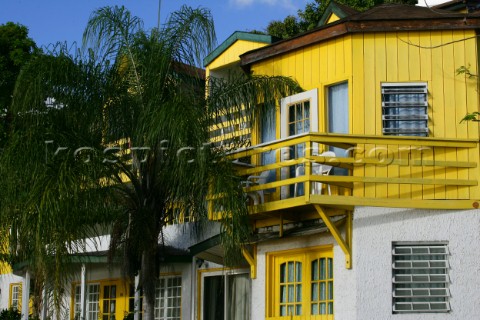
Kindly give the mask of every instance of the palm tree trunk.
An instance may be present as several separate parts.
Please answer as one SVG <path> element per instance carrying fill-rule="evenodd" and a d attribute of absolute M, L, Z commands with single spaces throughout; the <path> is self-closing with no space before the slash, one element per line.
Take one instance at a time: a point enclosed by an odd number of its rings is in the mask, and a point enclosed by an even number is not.
<path fill-rule="evenodd" d="M 155 252 L 158 244 L 155 240 L 154 244 L 149 246 L 149 249 L 145 250 L 142 255 L 141 272 L 142 286 L 144 293 L 144 320 L 154 320 L 155 291 L 156 273 L 155 275 L 156 265 L 156 257 Z"/>

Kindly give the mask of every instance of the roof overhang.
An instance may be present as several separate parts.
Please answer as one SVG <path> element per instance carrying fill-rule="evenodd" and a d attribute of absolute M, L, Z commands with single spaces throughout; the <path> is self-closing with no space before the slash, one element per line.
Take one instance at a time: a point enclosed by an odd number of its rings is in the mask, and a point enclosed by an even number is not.
<path fill-rule="evenodd" d="M 204 67 L 208 66 L 208 65 L 224 52 L 238 40 L 242 40 L 261 43 L 270 44 L 276 41 L 278 38 L 268 35 L 258 34 L 246 32 L 236 31 L 228 38 L 214 50 L 204 58 L 203 63 Z"/>
<path fill-rule="evenodd" d="M 393 18 L 388 15 L 383 20 L 376 15 L 372 20 L 367 16 L 350 16 L 346 18 L 299 35 L 289 39 L 280 41 L 270 45 L 254 50 L 245 53 L 240 56 L 241 62 L 241 67 L 248 72 L 252 64 L 283 54 L 338 37 L 358 33 L 383 32 L 422 31 L 455 30 L 480 29 L 480 15 L 476 14 L 471 15 L 451 13 L 443 15 L 438 13 L 438 16 L 421 18 L 417 17 L 413 18 Z"/>

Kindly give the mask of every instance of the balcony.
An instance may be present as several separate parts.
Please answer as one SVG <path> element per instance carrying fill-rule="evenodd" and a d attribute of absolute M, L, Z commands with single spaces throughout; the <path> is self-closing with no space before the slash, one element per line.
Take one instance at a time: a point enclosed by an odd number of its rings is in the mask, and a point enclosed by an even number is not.
<path fill-rule="evenodd" d="M 480 196 L 478 185 L 479 141 L 472 139 L 443 139 L 418 137 L 374 136 L 316 133 L 309 133 L 237 150 L 229 155 L 236 166 L 238 175 L 244 178 L 244 186 L 248 196 L 252 218 L 257 219 L 280 212 L 307 214 L 317 206 L 345 212 L 351 210 L 356 206 L 374 206 L 431 209 L 470 209 L 478 207 Z M 336 157 L 324 156 L 322 153 L 333 148 Z M 321 166 L 334 168 L 327 174 L 321 174 Z"/>

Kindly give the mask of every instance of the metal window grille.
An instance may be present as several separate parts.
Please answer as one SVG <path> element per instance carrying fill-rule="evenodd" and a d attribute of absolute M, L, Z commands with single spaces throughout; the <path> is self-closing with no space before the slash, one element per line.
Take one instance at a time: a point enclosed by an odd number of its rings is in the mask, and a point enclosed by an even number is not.
<path fill-rule="evenodd" d="M 383 135 L 410 136 L 428 136 L 428 105 L 427 98 L 428 92 L 426 83 L 382 83 L 382 113 Z"/>
<path fill-rule="evenodd" d="M 438 244 L 434 243 L 404 244 L 394 243 L 392 251 L 393 295 L 393 313 L 441 313 L 450 311 L 449 296 L 450 298 L 449 285 L 450 281 L 449 277 L 448 250 L 447 244 L 442 243 Z"/>

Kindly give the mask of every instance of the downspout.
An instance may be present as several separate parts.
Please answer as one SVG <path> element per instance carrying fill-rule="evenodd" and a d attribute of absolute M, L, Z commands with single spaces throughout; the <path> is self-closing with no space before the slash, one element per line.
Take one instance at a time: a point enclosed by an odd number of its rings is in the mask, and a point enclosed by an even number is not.
<path fill-rule="evenodd" d="M 140 274 L 138 274 L 135 276 L 134 291 L 134 320 L 140 320 L 140 312 L 143 307 L 140 303 L 140 290 L 137 288 L 139 288 Z"/>
<path fill-rule="evenodd" d="M 196 297 L 196 274 L 197 276 L 196 267 L 197 260 L 196 256 L 192 256 L 191 276 L 191 320 L 196 320 L 197 308 L 198 308 L 195 297 Z"/>
<path fill-rule="evenodd" d="M 44 287 L 42 291 L 42 302 L 41 315 L 41 319 L 43 320 L 47 320 L 48 312 L 48 298 L 47 281 L 45 281 Z"/>
<path fill-rule="evenodd" d="M 83 263 L 81 267 L 81 274 L 80 293 L 80 319 L 86 319 L 86 267 L 84 263 Z"/>

